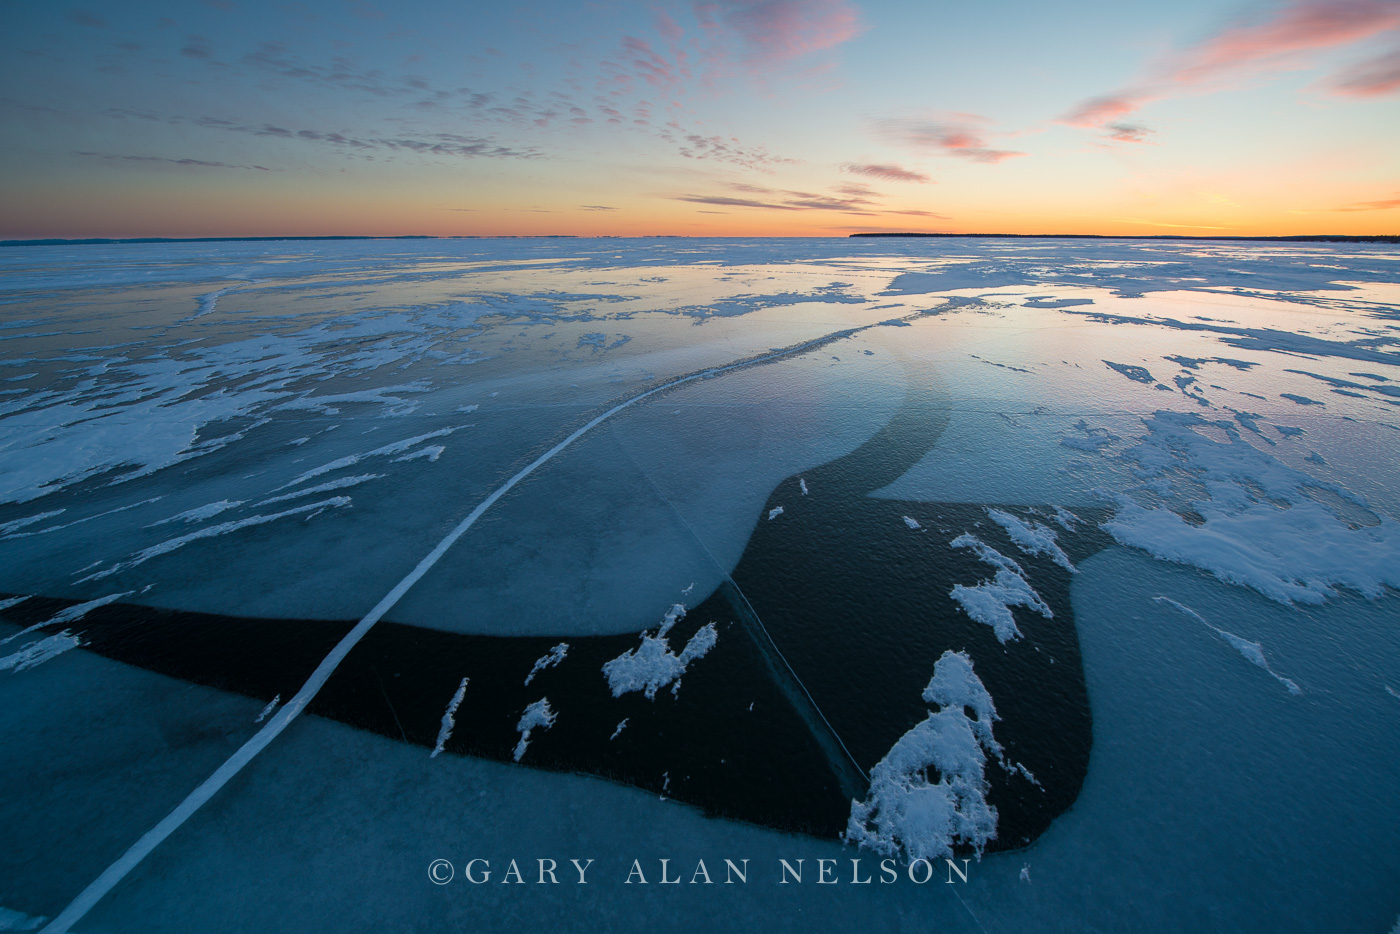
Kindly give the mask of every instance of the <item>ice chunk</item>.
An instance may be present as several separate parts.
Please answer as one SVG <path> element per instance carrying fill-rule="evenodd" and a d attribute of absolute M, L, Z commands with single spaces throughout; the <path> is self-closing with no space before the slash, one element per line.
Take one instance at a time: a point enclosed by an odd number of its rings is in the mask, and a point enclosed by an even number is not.
<path fill-rule="evenodd" d="M 455 714 L 463 698 L 470 679 L 464 676 L 451 699 L 441 719 L 441 724 L 434 749 L 429 758 L 435 757 L 443 751 L 445 744 L 451 735 L 455 724 Z M 523 753 L 523 747 L 527 741 L 527 736 L 522 736 L 521 744 L 515 757 L 517 762 Z"/>
<path fill-rule="evenodd" d="M 629 722 L 630 718 L 625 718 L 619 722 L 613 734 L 608 738 L 611 740 L 617 738 Z"/>
<path fill-rule="evenodd" d="M 1051 557 L 1056 563 L 1073 573 L 1078 573 L 1076 569 L 1058 545 L 1054 530 L 1033 521 L 1026 523 L 1010 513 L 987 506 L 986 512 L 991 518 L 1005 529 L 1011 539 L 1023 553 L 1033 555 L 1043 555 Z"/>
<path fill-rule="evenodd" d="M 783 514 L 784 509 L 781 505 L 772 509 L 768 513 L 768 519 L 771 520 L 775 518 L 779 515 Z"/>
<path fill-rule="evenodd" d="M 557 715 L 551 708 L 546 697 L 542 698 L 527 707 L 518 723 L 517 729 L 521 736 L 513 754 L 514 761 L 519 762 L 527 749 L 532 731 L 537 728 L 548 729 L 553 726 Z"/>
<path fill-rule="evenodd" d="M 524 681 L 524 685 L 529 685 L 536 675 L 546 668 L 556 666 L 566 658 L 569 647 L 568 643 L 562 642 L 552 648 L 550 652 L 536 661 Z"/>
<path fill-rule="evenodd" d="M 956 584 L 949 594 L 970 617 L 993 628 L 999 641 L 1003 643 L 1019 638 L 1021 634 L 1009 608 L 1013 606 L 1025 606 L 1038 612 L 1046 618 L 1053 618 L 1053 613 L 1024 579 L 1024 573 L 1020 566 L 970 534 L 964 533 L 950 543 L 954 547 L 974 549 L 983 561 L 997 568 L 994 578 L 970 588 Z"/>
<path fill-rule="evenodd" d="M 79 638 L 67 630 L 63 632 L 35 642 L 8 656 L 0 658 L 0 671 L 9 670 L 16 672 L 33 667 L 82 644 Z"/>
<path fill-rule="evenodd" d="M 602 670 L 608 680 L 614 698 L 631 691 L 644 691 L 647 698 L 653 701 L 657 691 L 680 678 L 690 663 L 704 656 L 717 642 L 717 632 L 713 623 L 708 623 L 692 636 L 679 655 L 673 653 L 666 637 L 676 621 L 685 615 L 685 608 L 677 603 L 668 610 L 655 636 L 643 631 L 640 646 L 604 664 Z"/>
<path fill-rule="evenodd" d="M 946 650 L 936 664 L 934 675 L 923 694 L 925 700 L 941 707 L 901 737 L 871 772 L 870 792 L 865 801 L 852 801 L 845 840 L 890 857 L 904 856 L 907 860 L 950 858 L 954 844 L 969 843 L 979 852 L 996 834 L 997 812 L 986 800 L 985 764 L 988 754 L 1002 760 L 1002 750 L 992 734 L 992 723 L 997 717 L 991 697 L 973 670 L 971 659 L 964 653 Z"/>
<path fill-rule="evenodd" d="M 808 495 L 808 488 L 804 478 L 799 478 L 799 484 L 802 495 Z"/>
<path fill-rule="evenodd" d="M 904 522 L 908 528 L 916 530 L 921 528 L 919 522 L 910 516 L 906 515 L 902 517 Z"/>

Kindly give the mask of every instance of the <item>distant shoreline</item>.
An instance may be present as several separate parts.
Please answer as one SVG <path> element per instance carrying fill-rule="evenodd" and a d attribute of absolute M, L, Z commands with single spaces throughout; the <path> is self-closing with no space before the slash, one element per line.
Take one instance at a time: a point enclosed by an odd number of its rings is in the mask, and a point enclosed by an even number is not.
<path fill-rule="evenodd" d="M 394 240 L 531 239 L 838 239 L 834 237 L 756 237 L 694 237 L 670 235 L 649 235 L 630 237 L 611 235 L 586 236 L 563 234 L 547 235 L 457 235 L 453 236 L 405 235 L 384 236 L 364 235 L 215 237 L 167 238 L 160 237 L 63 239 L 59 238 L 0 240 L 0 247 L 210 243 L 242 242 Z M 1275 236 L 1185 235 L 1170 234 L 1150 235 L 968 233 L 870 232 L 849 234 L 848 238 L 962 238 L 1001 239 L 1077 239 L 1100 240 L 1289 242 L 1400 243 L 1400 235 L 1297 235 Z"/>

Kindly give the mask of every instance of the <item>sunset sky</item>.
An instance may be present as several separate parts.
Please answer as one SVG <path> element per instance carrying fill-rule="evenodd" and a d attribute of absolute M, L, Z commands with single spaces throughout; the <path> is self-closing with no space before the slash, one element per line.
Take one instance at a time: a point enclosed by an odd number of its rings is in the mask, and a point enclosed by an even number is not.
<path fill-rule="evenodd" d="M 55 3 L 11 0 L 0 11 L 0 237 L 542 234 L 839 236 L 858 231 L 1166 234 L 1400 233 L 1400 0 L 1309 0 L 1287 3 L 1192 0 L 1150 5 L 1112 1 L 946 3 L 939 0 L 695 0 L 482 3 L 427 0 L 235 0 Z"/>

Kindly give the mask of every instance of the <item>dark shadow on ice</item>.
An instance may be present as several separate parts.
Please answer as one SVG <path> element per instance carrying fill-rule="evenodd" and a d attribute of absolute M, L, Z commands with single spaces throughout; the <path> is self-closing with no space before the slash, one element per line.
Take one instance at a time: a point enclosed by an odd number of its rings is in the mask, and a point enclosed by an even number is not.
<path fill-rule="evenodd" d="M 1026 845 L 1073 803 L 1085 776 L 1092 739 L 1091 717 L 1069 595 L 1071 572 L 1046 556 L 1023 554 L 982 504 L 903 502 L 868 495 L 897 479 L 932 449 L 948 420 L 947 405 L 936 392 L 915 387 L 890 423 L 855 451 L 776 486 L 738 563 L 722 585 L 676 622 L 668 637 L 677 652 L 700 628 L 714 622 L 719 637 L 711 651 L 691 663 L 674 693 L 667 684 L 650 701 L 638 690 L 615 698 L 602 666 L 639 645 L 638 635 L 541 637 L 467 635 L 381 621 L 347 657 L 307 709 L 311 713 L 422 747 L 426 769 L 447 709 L 463 678 L 468 678 L 444 752 L 513 761 L 521 738 L 517 728 L 526 706 L 547 697 L 556 721 L 533 730 L 520 762 L 537 768 L 599 775 L 700 807 L 709 814 L 830 838 L 844 831 L 852 799 L 865 796 L 869 770 L 929 711 L 920 696 L 944 650 L 966 651 L 1001 714 L 994 731 L 1012 769 L 988 762 L 989 801 L 999 812 L 994 850 Z M 244 618 L 111 603 L 68 625 L 97 654 L 159 673 L 266 701 L 291 697 L 355 621 Z M 950 596 L 955 584 L 973 588 L 996 572 L 973 551 L 950 543 L 965 532 L 1016 561 L 1053 617 L 1018 606 L 1011 609 L 1022 637 L 1002 644 L 991 626 L 973 620 Z M 1101 511 L 1080 510 L 1075 532 L 1056 526 L 1060 548 L 1076 565 L 1108 543 Z M 40 623 L 77 601 L 33 597 L 0 614 L 21 627 Z M 567 658 L 523 683 L 533 667 L 560 642 L 568 643 Z M 1004 512 L 1050 526 L 1054 509 L 1006 506 Z M 1036 777 L 1037 786 L 1013 768 L 1018 763 Z"/>

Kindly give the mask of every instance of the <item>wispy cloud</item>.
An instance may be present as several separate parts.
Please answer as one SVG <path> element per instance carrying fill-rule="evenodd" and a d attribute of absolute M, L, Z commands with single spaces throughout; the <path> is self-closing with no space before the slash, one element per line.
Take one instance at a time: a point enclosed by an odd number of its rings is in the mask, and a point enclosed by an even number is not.
<path fill-rule="evenodd" d="M 1356 212 L 1382 210 L 1390 210 L 1400 208 L 1400 197 L 1390 199 L 1361 202 L 1355 202 L 1347 206 L 1331 209 L 1337 212 Z"/>
<path fill-rule="evenodd" d="M 176 159 L 164 157 L 112 154 L 88 151 L 73 151 L 72 155 L 118 162 L 137 163 L 156 163 L 199 168 L 217 168 L 274 171 L 263 166 L 231 164 L 219 161 L 208 161 L 189 158 Z"/>
<path fill-rule="evenodd" d="M 896 164 L 886 163 L 843 163 L 842 168 L 847 172 L 892 181 L 902 181 L 924 183 L 930 180 L 926 174 L 904 168 Z"/>
<path fill-rule="evenodd" d="M 1144 143 L 1155 131 L 1141 124 L 1124 122 L 1111 122 L 1104 125 L 1108 138 L 1121 142 Z"/>
<path fill-rule="evenodd" d="M 1400 4 L 1392 0 L 1297 0 L 1237 22 L 1159 61 L 1139 80 L 1126 88 L 1082 101 L 1059 119 L 1062 123 L 1082 127 L 1126 126 L 1121 120 L 1149 102 L 1186 93 L 1213 90 L 1265 74 L 1308 67 L 1315 53 L 1360 42 L 1400 27 Z M 1328 85 L 1337 93 L 1364 96 L 1385 93 L 1400 88 L 1400 53 L 1392 53 L 1346 70 Z M 1141 137 L 1133 134 L 1113 135 L 1109 137 L 1140 143 Z"/>
<path fill-rule="evenodd" d="M 618 209 L 612 206 L 596 205 L 581 205 L 580 208 L 587 211 L 613 211 Z"/>
<path fill-rule="evenodd" d="M 995 163 L 1026 154 L 1018 151 L 991 148 L 985 137 L 986 127 L 990 122 L 987 118 L 974 114 L 957 113 L 931 117 L 889 117 L 877 122 L 880 131 L 887 139 L 923 152 L 936 152 L 980 163 Z"/>
<path fill-rule="evenodd" d="M 726 32 L 738 39 L 741 46 L 740 57 L 752 62 L 769 63 L 787 61 L 815 52 L 831 49 L 855 37 L 864 29 L 855 8 L 842 0 L 696 0 L 691 7 L 702 28 L 712 35 Z"/>
<path fill-rule="evenodd" d="M 1368 97 L 1379 96 L 1400 91 L 1400 46 L 1375 57 L 1351 65 L 1326 81 L 1324 87 L 1338 95 L 1356 97 Z"/>

